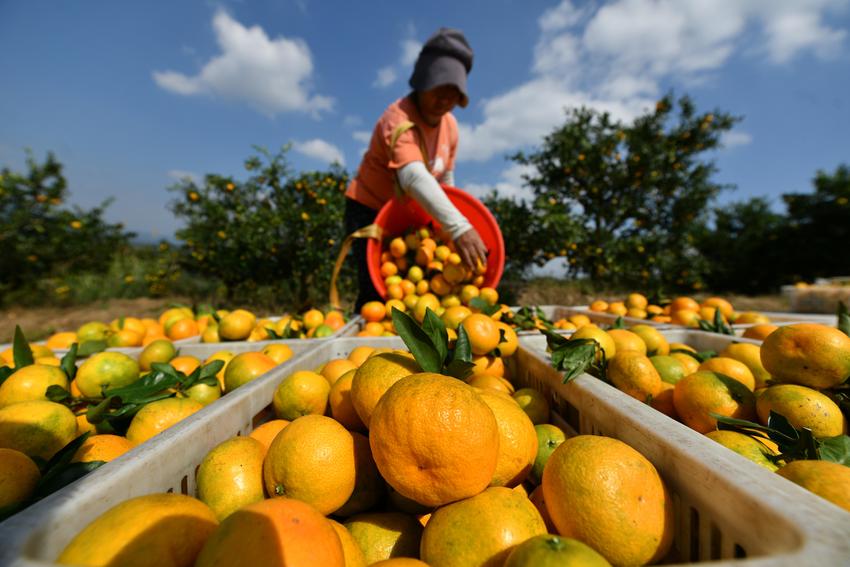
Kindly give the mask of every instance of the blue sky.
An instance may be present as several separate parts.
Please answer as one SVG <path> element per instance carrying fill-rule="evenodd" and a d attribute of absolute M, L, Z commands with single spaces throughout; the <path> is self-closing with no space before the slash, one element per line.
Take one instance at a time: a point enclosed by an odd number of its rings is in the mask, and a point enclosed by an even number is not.
<path fill-rule="evenodd" d="M 165 189 L 182 175 L 220 174 L 243 176 L 242 163 L 255 144 L 274 149 L 292 141 L 291 163 L 298 170 L 322 169 L 337 158 L 353 173 L 377 117 L 387 105 L 407 92 L 407 80 L 420 45 L 440 25 L 463 29 L 476 53 L 469 81 L 471 105 L 455 112 L 462 128 L 456 182 L 477 195 L 495 187 L 507 195 L 522 195 L 521 170 L 504 156 L 533 146 L 564 121 L 564 108 L 583 104 L 606 110 L 626 121 L 644 112 L 666 91 L 693 96 L 700 111 L 722 110 L 745 118 L 714 157 L 720 170 L 715 179 L 739 187 L 721 197 L 723 202 L 764 195 L 778 206 L 781 193 L 810 191 L 813 174 L 850 162 L 850 0 L 621 0 L 601 2 L 514 0 L 433 1 L 428 3 L 297 1 L 63 2 L 0 0 L 0 164 L 21 170 L 28 147 L 41 159 L 51 150 L 66 167 L 72 202 L 88 208 L 114 196 L 106 217 L 140 233 L 169 237 L 179 225 L 166 206 L 172 196 Z"/>

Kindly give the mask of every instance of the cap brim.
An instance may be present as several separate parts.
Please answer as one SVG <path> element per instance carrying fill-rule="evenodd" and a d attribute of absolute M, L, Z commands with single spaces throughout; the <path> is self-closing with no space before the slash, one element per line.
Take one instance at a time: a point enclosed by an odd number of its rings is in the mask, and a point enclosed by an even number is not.
<path fill-rule="evenodd" d="M 420 73 L 411 78 L 411 86 L 418 91 L 426 91 L 444 85 L 453 85 L 459 90 L 461 97 L 459 105 L 464 108 L 468 105 L 467 82 L 467 72 L 462 62 L 452 56 L 435 56 L 419 69 Z"/>

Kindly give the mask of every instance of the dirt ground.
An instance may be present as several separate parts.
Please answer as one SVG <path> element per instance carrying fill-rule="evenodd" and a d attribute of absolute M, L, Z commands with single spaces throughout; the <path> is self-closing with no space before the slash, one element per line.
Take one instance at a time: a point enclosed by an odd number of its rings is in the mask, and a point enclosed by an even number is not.
<path fill-rule="evenodd" d="M 117 299 L 74 307 L 14 308 L 0 311 L 0 343 L 11 343 L 16 325 L 20 325 L 29 340 L 40 340 L 55 332 L 75 329 L 89 321 L 109 322 L 122 316 L 151 317 L 155 318 L 167 308 L 175 304 L 191 304 L 186 298 L 172 297 L 155 299 L 148 298 L 130 299 Z M 519 305 L 584 305 L 595 299 L 623 299 L 619 296 L 602 294 L 591 296 L 561 285 L 533 285 L 525 288 L 516 298 Z M 738 310 L 777 311 L 789 311 L 788 302 L 781 295 L 751 296 L 726 296 Z"/>

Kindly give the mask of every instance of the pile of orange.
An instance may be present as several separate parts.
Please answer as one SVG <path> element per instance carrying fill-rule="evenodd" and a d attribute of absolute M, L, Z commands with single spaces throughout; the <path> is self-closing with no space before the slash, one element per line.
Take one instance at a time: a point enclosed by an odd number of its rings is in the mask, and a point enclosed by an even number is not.
<path fill-rule="evenodd" d="M 599 298 L 590 303 L 589 307 L 591 311 L 641 319 L 647 319 L 660 323 L 667 323 L 691 327 L 698 327 L 700 321 L 714 322 L 716 314 L 719 310 L 723 322 L 729 324 L 753 325 L 761 327 L 754 338 L 763 338 L 765 330 L 773 330 L 775 326 L 770 325 L 770 319 L 766 315 L 753 311 L 737 312 L 729 301 L 720 297 L 709 297 L 701 301 L 687 296 L 678 297 L 663 305 L 650 304 L 646 297 L 639 293 L 632 293 L 624 300 L 605 301 Z"/>
<path fill-rule="evenodd" d="M 275 320 L 268 318 L 259 318 L 247 309 L 236 309 L 232 311 L 220 310 L 216 313 L 217 317 L 210 323 L 202 334 L 201 341 L 207 343 L 235 341 L 243 341 L 252 342 L 270 340 L 275 336 L 286 338 L 318 338 L 329 337 L 346 324 L 346 319 L 343 313 L 337 310 L 329 310 L 325 313 L 321 309 L 312 308 L 298 315 L 285 315 Z"/>

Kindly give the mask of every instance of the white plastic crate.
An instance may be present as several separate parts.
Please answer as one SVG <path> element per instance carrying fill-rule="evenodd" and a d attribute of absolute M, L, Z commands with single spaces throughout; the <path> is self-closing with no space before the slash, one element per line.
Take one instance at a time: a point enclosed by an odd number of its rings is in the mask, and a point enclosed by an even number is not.
<path fill-rule="evenodd" d="M 674 549 L 669 559 L 677 565 L 695 562 L 733 567 L 806 566 L 844 565 L 850 557 L 850 514 L 688 429 L 676 423 L 595 378 L 584 375 L 566 386 L 543 355 L 521 347 L 508 361 L 509 373 L 518 387 L 531 386 L 540 390 L 552 401 L 553 418 L 573 434 L 603 434 L 623 440 L 646 456 L 658 468 L 673 496 L 676 515 Z M 109 508 L 126 499 L 143 494 L 168 491 L 194 494 L 194 475 L 201 460 L 212 447 L 238 434 L 246 434 L 270 416 L 269 403 L 278 380 L 246 384 L 241 396 L 231 397 L 203 416 L 194 415 L 149 442 L 139 450 L 95 471 L 60 494 L 54 495 L 0 525 L 0 564 L 18 567 L 52 567 L 52 561 L 79 529 Z M 338 339 L 319 344 L 283 365 L 277 379 L 299 369 L 312 369 L 331 359 L 346 355 L 353 347 L 365 344 L 401 349 L 401 338 Z"/>

